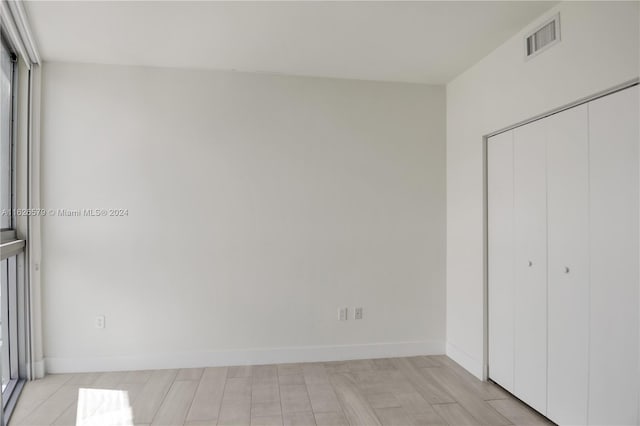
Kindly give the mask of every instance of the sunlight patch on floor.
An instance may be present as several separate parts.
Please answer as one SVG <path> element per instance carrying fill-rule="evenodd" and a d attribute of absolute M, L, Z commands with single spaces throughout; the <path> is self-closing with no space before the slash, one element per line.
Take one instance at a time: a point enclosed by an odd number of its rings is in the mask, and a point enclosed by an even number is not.
<path fill-rule="evenodd" d="M 79 390 L 76 422 L 76 426 L 133 426 L 133 416 L 131 407 L 129 401 L 128 392 L 123 390 L 99 389 L 93 389 L 81 388 Z"/>

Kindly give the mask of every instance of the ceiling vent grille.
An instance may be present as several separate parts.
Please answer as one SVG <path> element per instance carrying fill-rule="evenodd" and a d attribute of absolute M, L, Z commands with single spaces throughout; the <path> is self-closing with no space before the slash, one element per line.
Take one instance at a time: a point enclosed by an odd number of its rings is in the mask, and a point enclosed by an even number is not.
<path fill-rule="evenodd" d="M 560 24 L 559 15 L 555 15 L 555 16 L 538 27 L 531 33 L 528 34 L 525 38 L 525 55 L 526 59 L 533 57 L 557 43 L 560 39 Z"/>

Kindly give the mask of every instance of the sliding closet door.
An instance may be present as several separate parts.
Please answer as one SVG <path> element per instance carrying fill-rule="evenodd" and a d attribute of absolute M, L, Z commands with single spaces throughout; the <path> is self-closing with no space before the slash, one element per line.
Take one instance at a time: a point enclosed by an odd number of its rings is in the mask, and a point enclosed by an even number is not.
<path fill-rule="evenodd" d="M 546 149 L 544 119 L 521 127 L 514 130 L 514 206 L 515 228 L 515 315 L 514 368 L 514 394 L 540 412 L 546 413 L 547 337 L 547 304 L 546 177 Z"/>
<path fill-rule="evenodd" d="M 589 102 L 590 163 L 591 200 L 590 204 L 591 268 L 591 305 L 589 425 L 608 424 L 638 424 L 638 335 L 639 274 L 638 229 L 639 214 L 638 205 L 638 146 L 640 138 L 638 101 L 639 95 L 638 86 Z"/>
<path fill-rule="evenodd" d="M 514 289 L 515 282 L 514 227 L 514 189 L 513 132 L 509 131 L 490 138 L 487 147 L 487 160 L 488 174 L 487 178 L 488 216 L 488 281 L 489 359 L 489 377 L 509 391 L 513 392 L 514 354 Z"/>
<path fill-rule="evenodd" d="M 587 421 L 589 329 L 589 177 L 588 126 L 587 105 L 582 105 L 554 115 L 546 119 L 547 135 L 547 194 L 548 234 L 548 396 L 547 417 L 561 425 L 585 425 Z"/>

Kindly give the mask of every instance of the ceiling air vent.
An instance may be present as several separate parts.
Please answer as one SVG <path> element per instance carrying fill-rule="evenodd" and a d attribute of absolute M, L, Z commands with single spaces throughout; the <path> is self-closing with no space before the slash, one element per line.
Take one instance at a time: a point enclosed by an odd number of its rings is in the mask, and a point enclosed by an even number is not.
<path fill-rule="evenodd" d="M 525 57 L 528 59 L 547 49 L 558 42 L 560 39 L 560 26 L 559 15 L 556 15 L 548 21 L 547 21 L 525 37 Z"/>

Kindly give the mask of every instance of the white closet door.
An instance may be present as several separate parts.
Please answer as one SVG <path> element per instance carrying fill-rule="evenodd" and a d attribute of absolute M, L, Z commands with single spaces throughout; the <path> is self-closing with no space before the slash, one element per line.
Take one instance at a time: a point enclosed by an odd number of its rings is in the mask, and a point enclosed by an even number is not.
<path fill-rule="evenodd" d="M 589 328 L 589 181 L 588 124 L 587 105 L 582 105 L 562 112 L 545 119 L 547 128 L 547 197 L 548 231 L 548 397 L 547 416 L 559 425 L 585 425 L 587 420 Z"/>
<path fill-rule="evenodd" d="M 515 267 L 516 284 L 515 291 L 514 394 L 540 412 L 546 413 L 547 363 L 547 296 L 546 185 L 546 148 L 544 119 L 514 130 L 514 182 L 515 250 L 516 254 Z"/>
<path fill-rule="evenodd" d="M 514 365 L 514 287 L 515 283 L 514 226 L 514 185 L 513 130 L 490 138 L 487 145 L 488 189 L 488 305 L 489 335 L 489 377 L 513 393 Z"/>
<path fill-rule="evenodd" d="M 638 234 L 639 216 L 638 203 L 639 113 L 638 101 L 639 95 L 638 86 L 589 102 L 590 166 L 591 305 L 589 425 L 635 425 L 639 424 L 638 413 L 638 341 L 639 267 Z"/>

